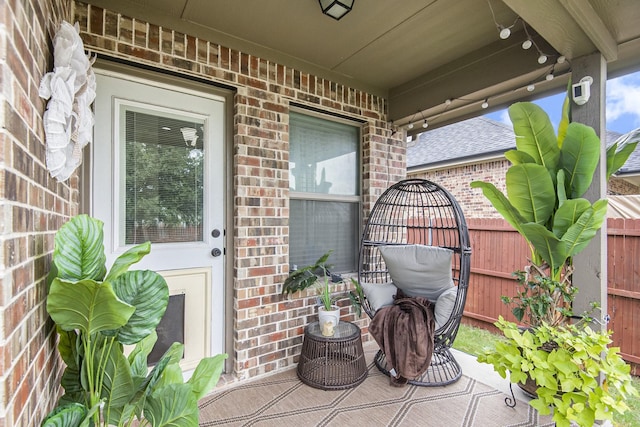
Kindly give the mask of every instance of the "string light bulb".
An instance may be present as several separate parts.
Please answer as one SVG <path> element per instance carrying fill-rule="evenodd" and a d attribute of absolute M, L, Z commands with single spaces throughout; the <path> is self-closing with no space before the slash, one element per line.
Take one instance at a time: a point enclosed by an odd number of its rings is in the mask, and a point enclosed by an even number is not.
<path fill-rule="evenodd" d="M 511 32 L 510 28 L 506 27 L 499 27 L 500 31 L 499 33 L 499 37 L 504 40 L 510 37 L 511 33 Z"/>
<path fill-rule="evenodd" d="M 553 71 L 549 72 L 545 77 L 545 79 L 548 81 L 550 81 L 554 79 L 554 76 Z"/>
<path fill-rule="evenodd" d="M 532 42 L 529 38 L 522 43 L 522 47 L 525 51 L 526 50 L 530 49 L 532 45 Z"/>
<path fill-rule="evenodd" d="M 413 123 L 409 123 L 407 126 L 407 129 L 413 129 L 414 126 Z"/>
<path fill-rule="evenodd" d="M 427 120 L 425 119 L 422 125 L 422 128 L 426 129 L 428 126 Z"/>
<path fill-rule="evenodd" d="M 445 106 L 449 106 L 452 102 L 452 100 L 450 99 L 446 99 L 445 102 Z"/>
<path fill-rule="evenodd" d="M 565 62 L 566 61 L 566 57 L 562 55 L 558 57 L 556 61 L 559 64 L 561 64 Z"/>
<path fill-rule="evenodd" d="M 487 109 L 489 105 L 488 101 L 486 98 L 483 103 L 482 102 L 481 106 L 483 109 Z"/>
<path fill-rule="evenodd" d="M 531 84 L 527 86 L 527 91 L 529 92 L 533 92 L 535 89 L 535 85 L 533 84 Z"/>
<path fill-rule="evenodd" d="M 542 52 L 538 58 L 538 62 L 539 64 L 543 64 L 547 62 L 548 57 L 544 54 Z"/>

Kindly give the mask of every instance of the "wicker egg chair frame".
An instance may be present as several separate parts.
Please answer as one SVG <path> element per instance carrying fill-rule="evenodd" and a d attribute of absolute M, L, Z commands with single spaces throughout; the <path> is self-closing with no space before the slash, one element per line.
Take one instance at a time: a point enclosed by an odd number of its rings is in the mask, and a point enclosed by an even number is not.
<path fill-rule="evenodd" d="M 456 382 L 462 375 L 461 369 L 450 350 L 460 324 L 466 299 L 470 269 L 471 250 L 467 226 L 461 208 L 453 196 L 446 190 L 433 182 L 422 179 L 406 179 L 391 186 L 382 194 L 373 207 L 364 229 L 360 245 L 358 280 L 365 283 L 382 284 L 392 281 L 379 249 L 383 245 L 396 245 L 419 244 L 443 247 L 453 250 L 452 271 L 454 284 L 459 288 L 451 317 L 435 331 L 434 350 L 430 366 L 420 378 L 409 379 L 409 383 L 420 386 L 440 386 Z M 375 357 L 375 363 L 379 370 L 389 376 L 384 353 L 380 349 Z M 365 298 L 363 308 L 369 317 L 373 319 L 375 312 Z"/>

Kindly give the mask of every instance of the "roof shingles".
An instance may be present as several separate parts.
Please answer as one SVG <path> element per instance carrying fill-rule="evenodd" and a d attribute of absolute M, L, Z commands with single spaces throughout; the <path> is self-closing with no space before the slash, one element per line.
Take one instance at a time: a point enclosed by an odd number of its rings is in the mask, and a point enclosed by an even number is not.
<path fill-rule="evenodd" d="M 412 169 L 434 167 L 440 164 L 462 161 L 467 161 L 493 154 L 501 154 L 515 147 L 515 137 L 511 126 L 485 117 L 477 117 L 422 133 L 417 138 L 415 142 L 408 144 L 407 153 L 407 168 Z M 640 149 L 636 149 L 620 171 L 622 174 L 640 173 Z M 612 144 L 621 135 L 617 132 L 607 131 L 607 145 Z"/>

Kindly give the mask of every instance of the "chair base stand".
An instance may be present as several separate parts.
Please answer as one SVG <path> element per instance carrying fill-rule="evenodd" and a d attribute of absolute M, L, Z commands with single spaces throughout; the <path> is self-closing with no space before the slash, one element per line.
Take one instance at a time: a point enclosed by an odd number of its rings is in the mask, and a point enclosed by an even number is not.
<path fill-rule="evenodd" d="M 432 359 L 429 367 L 426 372 L 417 378 L 409 379 L 408 383 L 413 385 L 427 387 L 432 387 L 448 385 L 453 383 L 460 379 L 462 375 L 462 371 L 460 366 L 448 348 L 443 347 L 433 351 Z M 379 370 L 386 375 L 390 377 L 390 367 L 387 366 L 386 358 L 381 349 L 376 354 L 374 361 Z"/>

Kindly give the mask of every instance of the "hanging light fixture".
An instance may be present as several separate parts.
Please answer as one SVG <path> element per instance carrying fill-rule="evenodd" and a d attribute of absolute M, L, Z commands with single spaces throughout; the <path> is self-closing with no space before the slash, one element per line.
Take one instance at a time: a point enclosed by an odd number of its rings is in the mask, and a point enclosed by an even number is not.
<path fill-rule="evenodd" d="M 339 20 L 352 10 L 353 5 L 355 0 L 319 0 L 320 5 L 323 13 L 337 20 Z"/>

